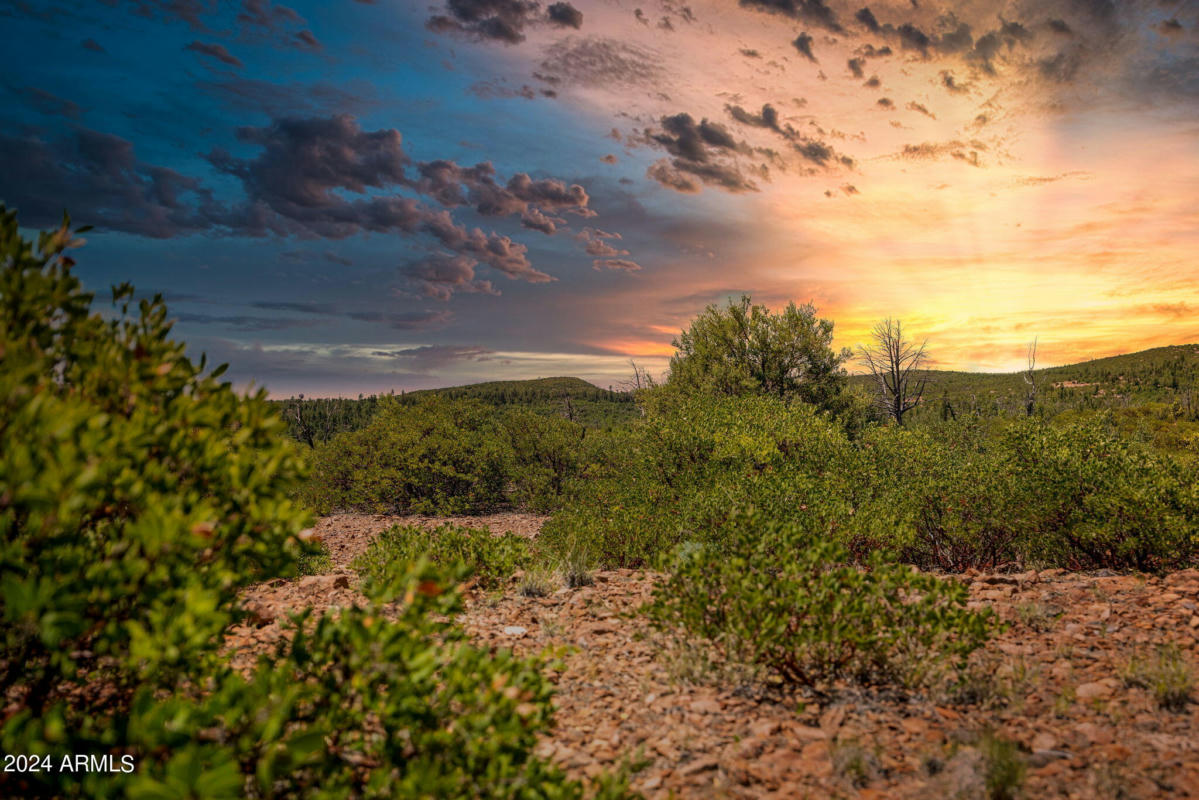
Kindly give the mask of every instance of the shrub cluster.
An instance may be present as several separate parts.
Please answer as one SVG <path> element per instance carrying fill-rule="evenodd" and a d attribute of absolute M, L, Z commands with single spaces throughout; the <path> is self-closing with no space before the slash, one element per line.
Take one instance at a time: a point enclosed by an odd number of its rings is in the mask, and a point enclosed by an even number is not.
<path fill-rule="evenodd" d="M 963 585 L 872 557 L 864 568 L 848 563 L 848 552 L 827 539 L 815 537 L 795 523 L 780 523 L 758 513 L 736 514 L 727 527 L 723 541 L 682 548 L 676 555 L 669 578 L 657 587 L 651 612 L 661 626 L 680 627 L 710 641 L 730 659 L 765 666 L 786 682 L 825 690 L 839 681 L 917 687 L 943 675 L 947 668 L 963 668 L 966 656 L 985 641 L 991 626 L 991 614 L 966 611 L 967 590 Z"/>
<path fill-rule="evenodd" d="M 1193 564 L 1199 544 L 1199 493 L 1186 460 L 1124 435 L 1105 416 L 1056 425 L 1040 420 L 948 422 L 931 431 L 872 426 L 850 439 L 843 426 L 807 405 L 753 396 L 735 398 L 649 398 L 647 419 L 618 437 L 610 436 L 587 471 L 591 479 L 542 530 L 543 545 L 560 550 L 586 548 L 593 564 L 622 567 L 652 565 L 682 541 L 721 542 L 732 510 L 753 506 L 771 518 L 844 544 L 859 559 L 876 550 L 922 567 L 954 571 L 1022 564 L 1091 568 L 1165 569 Z"/>
<path fill-rule="evenodd" d="M 509 502 L 539 511 L 557 507 L 572 487 L 584 461 L 589 429 L 567 419 L 516 408 L 499 411 L 475 399 L 448 399 L 434 394 L 416 400 L 381 397 L 376 415 L 367 427 L 337 436 L 316 448 L 312 456 L 313 473 L 303 496 L 316 511 L 357 510 L 384 513 L 418 513 L 441 514 L 482 513 Z"/>
<path fill-rule="evenodd" d="M 371 544 L 367 551 L 355 561 L 354 566 L 368 590 L 386 584 L 392 576 L 407 569 L 408 565 L 425 558 L 448 569 L 460 570 L 467 577 L 471 577 L 480 588 L 489 589 L 504 581 L 518 569 L 527 566 L 531 560 L 529 540 L 511 532 L 495 536 L 489 530 L 453 525 L 443 525 L 430 531 L 416 526 L 395 526 L 380 534 Z"/>
<path fill-rule="evenodd" d="M 294 573 L 299 553 L 317 554 L 296 538 L 308 515 L 289 499 L 302 467 L 262 394 L 244 397 L 184 356 L 184 345 L 170 340 L 166 309 L 159 300 L 144 301 L 131 313 L 128 286 L 114 291 L 119 311 L 109 319 L 91 311 L 91 299 L 73 275 L 67 248 L 77 242 L 67 225 L 40 238 L 37 248 L 20 237 L 15 214 L 0 208 L 0 435 L 9 446 L 0 449 L 0 680 L 7 711 L 0 728 L 0 751 L 48 756 L 56 766 L 69 754 L 133 758 L 134 772 L 0 772 L 0 796 L 184 798 L 297 797 L 576 797 L 581 789 L 531 753 L 538 734 L 550 723 L 549 688 L 536 663 L 473 648 L 449 622 L 460 596 L 427 565 L 396 571 L 374 587 L 379 601 L 399 600 L 385 612 L 379 606 L 298 622 L 294 635 L 246 675 L 233 671 L 221 649 L 227 627 L 238 618 L 237 588 L 256 578 Z"/>

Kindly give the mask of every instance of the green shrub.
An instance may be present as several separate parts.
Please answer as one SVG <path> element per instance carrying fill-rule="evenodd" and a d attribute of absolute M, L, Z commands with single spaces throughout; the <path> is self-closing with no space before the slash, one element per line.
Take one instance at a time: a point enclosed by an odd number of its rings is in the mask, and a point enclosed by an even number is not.
<path fill-rule="evenodd" d="M 529 540 L 511 532 L 496 535 L 485 529 L 451 525 L 443 525 L 431 530 L 415 526 L 401 526 L 397 525 L 380 534 L 354 563 L 367 587 L 378 586 L 423 557 L 448 568 L 462 567 L 466 575 L 475 578 L 481 588 L 490 589 L 506 580 L 518 569 L 528 565 L 531 561 Z"/>
<path fill-rule="evenodd" d="M 514 409 L 506 412 L 500 419 L 511 454 L 509 498 L 515 505 L 537 511 L 550 511 L 560 506 L 580 473 L 586 457 L 585 441 L 589 432 L 584 426 L 559 416 L 549 416 L 522 409 Z M 591 432 L 592 437 L 603 436 L 602 432 Z"/>
<path fill-rule="evenodd" d="M 549 688 L 536 663 L 472 648 L 448 622 L 461 601 L 442 576 L 419 564 L 374 585 L 380 600 L 399 599 L 385 610 L 378 606 L 299 622 L 295 634 L 245 676 L 231 669 L 222 649 L 226 630 L 238 616 L 237 589 L 253 579 L 294 573 L 306 514 L 287 497 L 303 473 L 279 421 L 260 394 L 244 398 L 185 357 L 183 345 L 169 340 L 166 309 L 159 300 L 143 302 L 131 316 L 125 303 L 112 320 L 93 313 L 64 253 L 73 238 L 67 227 L 41 237 L 37 250 L 19 237 L 15 214 L 0 209 L 0 433 L 7 445 L 0 451 L 0 684 L 8 708 L 0 728 L 0 751 L 48 756 L 56 768 L 67 754 L 114 757 L 117 772 L 0 773 L 0 795 L 104 798 L 379 797 L 577 797 L 581 788 L 531 754 L 538 734 L 549 724 Z M 132 291 L 124 287 L 113 294 L 124 304 Z M 134 771 L 120 772 L 126 756 Z"/>
<path fill-rule="evenodd" d="M 478 400 L 444 400 L 434 395 L 412 404 L 403 404 L 390 397 L 381 398 L 374 419 L 364 429 L 341 434 L 316 449 L 313 455 L 313 472 L 306 498 L 322 514 L 334 510 L 357 510 L 381 513 L 430 513 L 447 514 L 484 512 L 503 502 L 509 455 L 495 414 Z"/>
<path fill-rule="evenodd" d="M 734 506 L 753 505 L 779 517 L 792 519 L 813 531 L 826 532 L 848 517 L 852 505 L 847 477 L 856 457 L 843 429 L 808 405 L 755 396 L 719 399 L 671 397 L 651 399 L 647 418 L 635 428 L 607 439 L 602 457 L 588 467 L 579 494 L 543 527 L 538 542 L 551 552 L 581 555 L 594 566 L 633 567 L 652 565 L 683 541 L 705 542 L 719 539 Z"/>
<path fill-rule="evenodd" d="M 993 615 L 966 610 L 967 590 L 961 583 L 943 580 L 872 556 L 864 568 L 847 563 L 848 553 L 828 539 L 816 538 L 794 522 L 781 524 L 757 512 L 735 516 L 723 542 L 691 546 L 678 554 L 670 577 L 657 587 L 650 613 L 660 626 L 683 628 L 714 643 L 728 658 L 767 667 L 788 683 L 825 690 L 841 679 L 866 684 L 885 683 L 911 687 L 923 685 L 946 670 L 964 668 L 966 656 L 987 640 Z"/>

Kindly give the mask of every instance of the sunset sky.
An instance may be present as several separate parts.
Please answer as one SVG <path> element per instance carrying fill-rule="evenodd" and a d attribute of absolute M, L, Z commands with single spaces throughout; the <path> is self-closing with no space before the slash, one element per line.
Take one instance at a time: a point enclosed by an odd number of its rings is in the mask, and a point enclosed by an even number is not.
<path fill-rule="evenodd" d="M 77 223 L 97 226 L 80 258 L 79 275 L 102 298 L 108 284 L 130 279 L 144 296 L 162 292 L 192 353 L 229 363 L 236 383 L 264 385 L 274 394 L 349 395 L 508 378 L 577 375 L 607 387 L 628 378 L 630 357 L 654 372 L 664 371 L 672 337 L 705 305 L 745 293 L 772 306 L 811 301 L 836 324 L 838 346 L 862 343 L 873 320 L 892 315 L 927 342 L 937 366 L 973 370 L 1015 369 L 1035 336 L 1044 366 L 1199 339 L 1199 2 L 859 0 L 477 0 L 300 2 L 172 0 L 0 1 L 0 197 L 31 229 L 55 224 L 65 207 Z"/>

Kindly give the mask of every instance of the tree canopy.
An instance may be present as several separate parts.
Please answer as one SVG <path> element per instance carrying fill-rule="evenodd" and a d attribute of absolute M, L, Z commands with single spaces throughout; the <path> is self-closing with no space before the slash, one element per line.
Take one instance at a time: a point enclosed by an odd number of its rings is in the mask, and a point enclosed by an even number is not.
<path fill-rule="evenodd" d="M 818 318 L 813 304 L 798 305 L 791 303 L 776 314 L 764 305 L 755 305 L 747 295 L 722 307 L 710 304 L 672 343 L 678 351 L 671 360 L 668 383 L 680 388 L 725 396 L 760 394 L 805 401 L 821 407 L 830 407 L 841 392 L 845 382 L 844 361 L 851 356 L 848 350 L 835 351 L 832 347 L 833 321 Z"/>

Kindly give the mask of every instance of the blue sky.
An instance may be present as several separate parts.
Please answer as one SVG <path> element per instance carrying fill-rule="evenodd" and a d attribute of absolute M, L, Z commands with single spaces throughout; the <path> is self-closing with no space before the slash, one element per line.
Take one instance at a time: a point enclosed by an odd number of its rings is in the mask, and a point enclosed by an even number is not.
<path fill-rule="evenodd" d="M 942 366 L 1010 368 L 1035 334 L 1052 362 L 1198 339 L 1195 253 L 1199 170 L 1199 56 L 1195 10 L 1185 3 L 1056 0 L 1052 2 L 875 3 L 867 16 L 857 4 L 803 0 L 723 2 L 470 0 L 330 3 L 176 0 L 29 3 L 1 0 L 0 196 L 31 227 L 49 226 L 63 207 L 97 228 L 80 258 L 79 274 L 93 290 L 129 279 L 145 294 L 163 292 L 191 350 L 231 364 L 231 377 L 281 394 L 353 394 L 482 380 L 572 374 L 609 386 L 629 375 L 629 358 L 661 371 L 674 333 L 704 305 L 745 291 L 772 305 L 811 301 L 838 323 L 839 344 L 853 345 L 878 316 L 900 315 L 925 336 Z"/>

